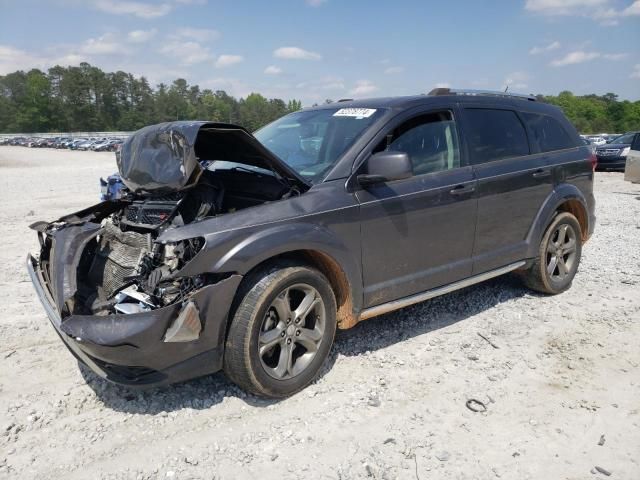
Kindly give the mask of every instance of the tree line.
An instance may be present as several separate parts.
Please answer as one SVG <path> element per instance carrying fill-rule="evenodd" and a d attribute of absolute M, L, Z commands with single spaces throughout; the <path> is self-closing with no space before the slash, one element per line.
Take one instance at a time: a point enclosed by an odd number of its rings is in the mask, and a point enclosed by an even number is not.
<path fill-rule="evenodd" d="M 139 129 L 146 125 L 169 121 L 198 119 L 241 124 L 250 130 L 254 130 L 286 114 L 301 109 L 301 102 L 297 100 L 268 99 L 254 92 L 245 98 L 237 99 L 222 90 L 200 89 L 199 85 L 189 85 L 185 79 L 177 79 L 169 85 L 160 82 L 154 90 L 144 76 L 137 78 L 133 75 L 122 71 L 106 72 L 87 63 L 82 63 L 78 66 L 52 67 L 46 73 L 40 70 L 18 71 L 0 77 L 0 132 L 9 133 L 92 131 L 130 131 Z"/>
<path fill-rule="evenodd" d="M 36 69 L 14 72 L 0 77 L 0 132 L 7 133 L 90 131 L 132 131 L 151 124 L 174 120 L 199 119 L 240 124 L 252 131 L 283 115 L 301 109 L 301 102 L 297 100 L 268 99 L 256 93 L 237 99 L 222 90 L 200 89 L 199 85 L 189 85 L 185 79 L 177 79 L 169 85 L 162 83 L 153 88 L 144 76 L 138 77 L 122 71 L 106 72 L 87 63 L 82 63 L 78 66 L 54 66 L 46 72 Z M 537 95 L 538 100 L 560 106 L 581 133 L 607 133 L 640 130 L 640 101 L 620 101 L 615 94 L 577 96 L 567 90 L 556 96 Z"/>
<path fill-rule="evenodd" d="M 589 94 L 591 95 L 577 96 L 569 91 L 563 91 L 557 96 L 546 96 L 538 95 L 537 98 L 542 101 L 559 106 L 564 112 L 567 117 L 574 125 L 580 133 L 621 133 L 640 130 L 640 101 L 620 101 L 615 93 L 607 93 L 603 95 Z"/>

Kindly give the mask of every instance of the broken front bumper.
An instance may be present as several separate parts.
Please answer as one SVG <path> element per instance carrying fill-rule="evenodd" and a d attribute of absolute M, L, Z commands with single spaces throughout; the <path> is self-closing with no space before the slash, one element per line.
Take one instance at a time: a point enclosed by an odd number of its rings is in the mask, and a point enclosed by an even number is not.
<path fill-rule="evenodd" d="M 242 276 L 232 275 L 217 283 L 203 287 L 190 296 L 200 313 L 202 330 L 198 339 L 190 342 L 167 343 L 163 341 L 166 332 L 182 308 L 180 303 L 142 313 L 100 316 L 82 315 L 72 315 L 62 319 L 43 276 L 38 260 L 29 255 L 27 259 L 27 267 L 34 287 L 55 330 L 74 356 L 101 377 L 113 382 L 133 386 L 158 386 L 190 379 L 221 370 L 228 311 Z"/>

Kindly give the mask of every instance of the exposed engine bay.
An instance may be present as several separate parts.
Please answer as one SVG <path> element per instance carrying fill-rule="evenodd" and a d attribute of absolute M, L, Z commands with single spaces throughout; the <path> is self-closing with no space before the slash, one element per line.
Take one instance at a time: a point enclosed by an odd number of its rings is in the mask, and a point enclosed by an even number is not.
<path fill-rule="evenodd" d="M 301 194 L 304 188 L 259 156 L 264 152 L 250 142 L 240 143 L 242 131 L 233 130 L 231 136 L 221 135 L 221 129 L 200 129 L 200 125 L 195 125 L 195 131 L 155 130 L 127 141 L 122 154 L 130 157 L 117 159 L 124 186 L 119 192 L 118 198 L 99 204 L 100 210 L 90 212 L 90 221 L 79 222 L 78 215 L 40 227 L 42 247 L 41 264 L 57 298 L 62 315 L 103 315 L 140 313 L 186 300 L 193 291 L 219 280 L 215 274 L 181 277 L 178 272 L 204 247 L 205 240 L 202 236 L 174 243 L 160 243 L 155 240 L 165 231 L 217 216 Z M 55 254 L 57 242 L 63 243 L 57 234 L 70 227 L 86 229 L 81 235 L 74 233 L 74 242 L 82 242 L 82 248 L 76 247 L 76 270 L 72 280 L 56 286 L 53 282 L 60 272 L 53 272 L 60 259 L 48 258 Z"/>
<path fill-rule="evenodd" d="M 122 313 L 137 313 L 181 301 L 193 290 L 205 285 L 208 279 L 203 277 L 173 278 L 173 274 L 194 257 L 204 244 L 204 238 L 192 239 L 175 244 L 161 244 L 153 242 L 163 230 L 178 227 L 210 217 L 231 213 L 241 209 L 288 197 L 299 192 L 271 174 L 260 173 L 239 167 L 215 171 L 205 169 L 194 186 L 176 193 L 160 195 L 135 195 L 125 191 L 121 201 L 125 206 L 102 220 L 100 232 L 85 248 L 78 266 L 78 290 L 73 313 L 97 314 Z"/>

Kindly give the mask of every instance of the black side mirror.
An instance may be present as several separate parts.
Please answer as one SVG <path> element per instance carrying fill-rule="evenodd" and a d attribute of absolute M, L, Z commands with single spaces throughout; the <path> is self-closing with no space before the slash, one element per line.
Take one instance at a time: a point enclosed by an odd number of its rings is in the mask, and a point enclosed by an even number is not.
<path fill-rule="evenodd" d="M 358 183 L 363 186 L 376 184 L 409 178 L 413 175 L 413 168 L 408 154 L 403 152 L 389 151 L 384 151 L 372 155 L 367 161 L 365 167 L 366 173 L 357 176 Z"/>
<path fill-rule="evenodd" d="M 636 133 L 631 145 L 631 150 L 640 151 L 640 133 Z"/>

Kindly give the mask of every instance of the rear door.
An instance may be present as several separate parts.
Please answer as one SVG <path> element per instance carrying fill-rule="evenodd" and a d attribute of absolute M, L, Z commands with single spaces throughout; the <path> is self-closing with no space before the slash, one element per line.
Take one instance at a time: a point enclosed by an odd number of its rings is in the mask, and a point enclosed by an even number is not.
<path fill-rule="evenodd" d="M 456 117 L 453 106 L 417 112 L 393 123 L 379 134 L 374 146 L 365 156 L 387 149 L 407 153 L 412 161 L 414 176 L 407 179 L 360 188 L 355 192 L 361 207 L 362 260 L 365 308 L 381 304 L 459 280 L 471 274 L 471 257 L 476 219 L 476 201 L 473 196 L 475 182 L 471 168 L 461 163 Z"/>
<path fill-rule="evenodd" d="M 543 202 L 552 191 L 553 185 L 547 154 L 539 151 L 530 144 L 529 137 L 532 133 L 528 129 L 522 116 L 507 104 L 483 104 L 478 106 L 466 105 L 463 110 L 464 134 L 467 144 L 467 151 L 477 182 L 478 215 L 473 252 L 473 275 L 495 269 L 525 258 L 527 253 L 527 234 Z"/>

